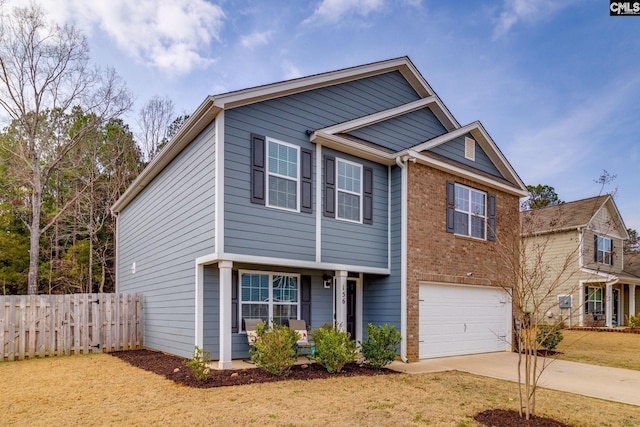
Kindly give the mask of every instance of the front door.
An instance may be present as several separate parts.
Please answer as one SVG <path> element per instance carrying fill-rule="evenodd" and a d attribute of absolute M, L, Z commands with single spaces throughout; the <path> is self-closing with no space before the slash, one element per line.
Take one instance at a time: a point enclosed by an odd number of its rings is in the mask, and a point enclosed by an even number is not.
<path fill-rule="evenodd" d="M 619 321 L 619 290 L 617 289 L 612 289 L 612 325 L 615 326 L 619 326 L 620 322 Z"/>
<path fill-rule="evenodd" d="M 356 339 L 356 317 L 357 309 L 356 311 L 357 303 L 356 298 L 357 280 L 347 278 L 347 312 L 346 329 L 351 335 L 351 339 Z"/>

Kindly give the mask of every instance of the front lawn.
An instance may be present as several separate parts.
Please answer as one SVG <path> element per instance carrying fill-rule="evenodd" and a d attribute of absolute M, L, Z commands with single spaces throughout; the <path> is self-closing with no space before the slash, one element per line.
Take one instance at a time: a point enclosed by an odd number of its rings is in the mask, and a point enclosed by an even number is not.
<path fill-rule="evenodd" d="M 630 369 L 640 370 L 640 334 L 570 330 L 562 330 L 564 339 L 558 346 L 558 359 Z"/>
<path fill-rule="evenodd" d="M 412 375 L 405 374 L 369 377 L 334 378 L 326 380 L 293 381 L 207 389 L 195 389 L 178 385 L 158 375 L 134 367 L 111 355 L 97 354 L 0 363 L 0 425 L 177 425 L 273 425 L 282 426 L 329 425 L 388 425 L 477 426 L 472 415 L 483 410 L 497 408 L 517 409 L 517 384 L 496 380 L 458 372 Z M 541 390 L 538 396 L 538 414 L 554 418 L 578 426 L 627 426 L 640 425 L 640 411 L 634 406 L 613 403 L 549 390 Z"/>

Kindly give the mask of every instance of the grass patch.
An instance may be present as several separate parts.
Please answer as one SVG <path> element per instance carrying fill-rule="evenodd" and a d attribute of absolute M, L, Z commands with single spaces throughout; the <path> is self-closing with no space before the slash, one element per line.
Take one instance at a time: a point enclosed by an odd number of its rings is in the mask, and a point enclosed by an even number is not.
<path fill-rule="evenodd" d="M 630 334 L 610 332 L 604 332 L 573 330 L 562 330 L 564 338 L 558 346 L 558 359 L 636 370 L 640 370 L 640 334 Z"/>
<path fill-rule="evenodd" d="M 340 378 L 309 381 L 293 381 L 222 388 L 198 389 L 183 387 L 152 373 L 138 369 L 110 355 L 94 355 L 38 359 L 29 361 L 0 363 L 0 425 L 49 426 L 54 419 L 56 425 L 258 425 L 372 425 L 381 426 L 394 425 L 477 426 L 472 415 L 489 408 L 517 409 L 517 384 L 458 372 L 444 372 L 432 374 Z M 609 426 L 640 425 L 640 413 L 637 407 L 548 390 L 541 390 L 538 395 L 538 414 L 558 419 L 577 426 Z"/>

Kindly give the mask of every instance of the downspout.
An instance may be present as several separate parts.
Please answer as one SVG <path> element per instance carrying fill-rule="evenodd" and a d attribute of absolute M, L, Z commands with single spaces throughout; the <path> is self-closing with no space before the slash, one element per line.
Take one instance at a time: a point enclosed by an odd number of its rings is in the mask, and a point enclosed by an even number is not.
<path fill-rule="evenodd" d="M 407 354 L 407 222 L 408 216 L 407 212 L 408 200 L 408 179 L 407 164 L 408 156 L 396 157 L 396 163 L 401 170 L 401 260 L 401 326 L 400 330 L 402 339 L 400 352 L 401 351 L 400 357 L 403 362 L 408 363 Z"/>

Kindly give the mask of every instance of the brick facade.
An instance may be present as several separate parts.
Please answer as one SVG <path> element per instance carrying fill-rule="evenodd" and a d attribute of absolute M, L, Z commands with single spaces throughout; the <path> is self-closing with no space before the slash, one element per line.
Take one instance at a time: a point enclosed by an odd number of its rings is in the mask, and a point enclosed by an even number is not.
<path fill-rule="evenodd" d="M 407 356 L 410 361 L 418 360 L 419 353 L 419 281 L 459 284 L 501 286 L 499 278 L 496 253 L 499 242 L 513 241 L 514 232 L 518 233 L 519 215 L 519 197 L 515 196 L 433 168 L 415 163 L 409 163 L 408 167 L 407 292 Z M 446 183 L 448 179 L 470 187 L 496 195 L 496 241 L 488 241 L 459 236 L 446 232 Z"/>

